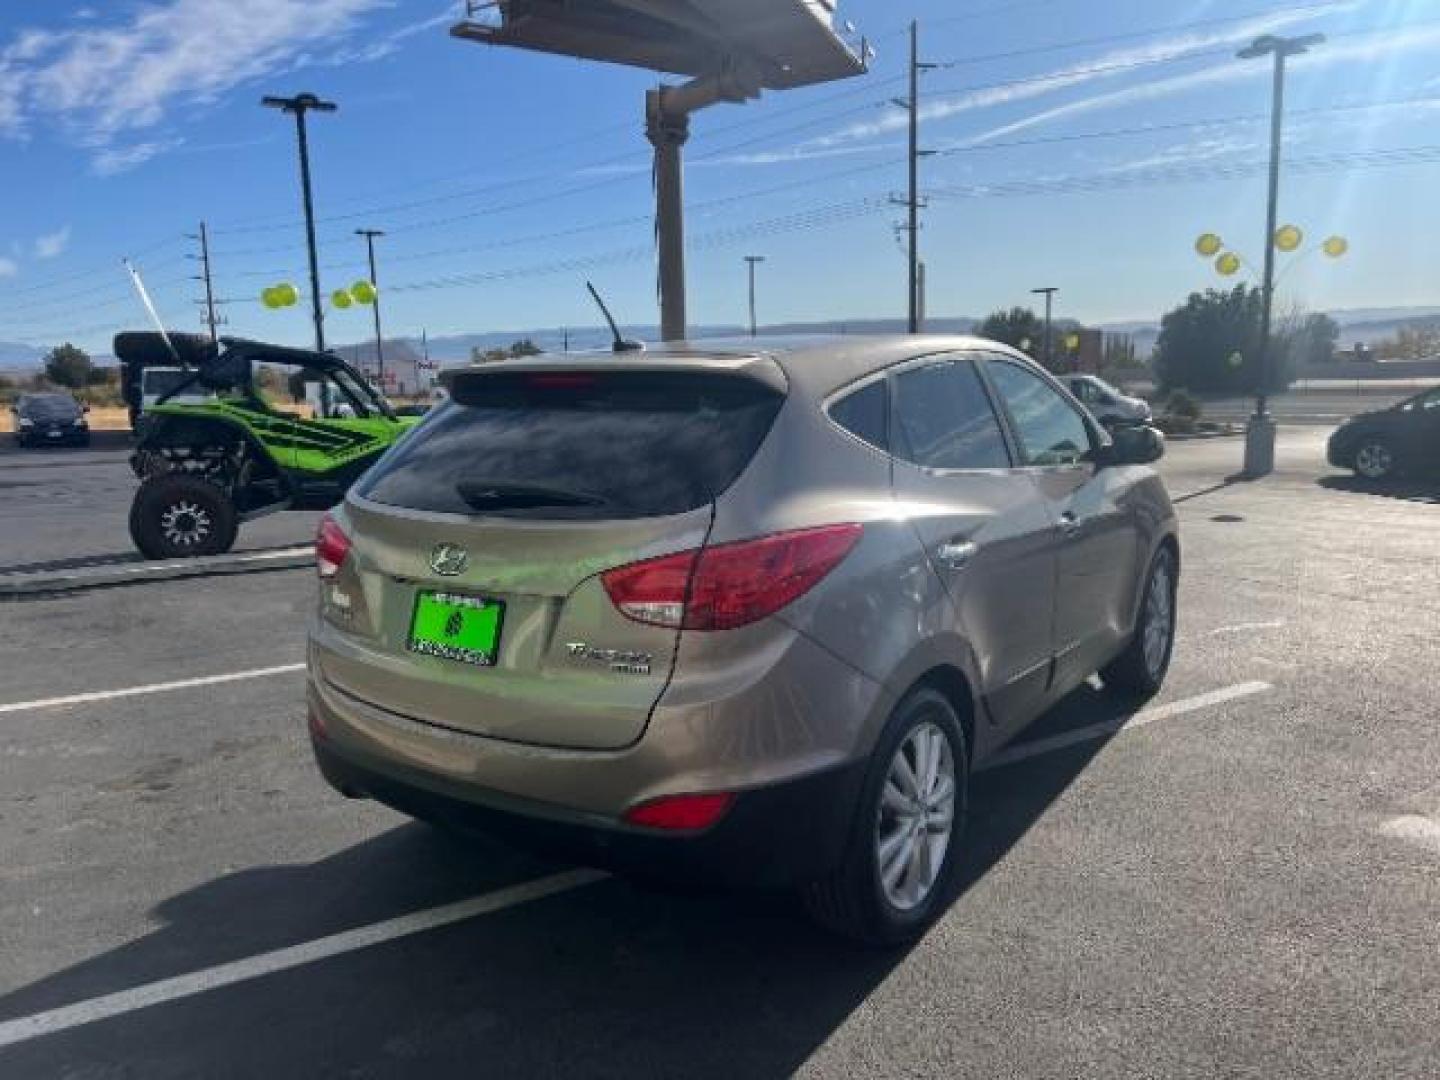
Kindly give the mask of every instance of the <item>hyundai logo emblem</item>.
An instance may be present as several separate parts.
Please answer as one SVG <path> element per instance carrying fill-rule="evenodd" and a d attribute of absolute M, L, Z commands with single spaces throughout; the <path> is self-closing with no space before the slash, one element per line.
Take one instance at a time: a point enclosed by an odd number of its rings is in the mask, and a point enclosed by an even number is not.
<path fill-rule="evenodd" d="M 430 567 L 438 575 L 450 577 L 456 576 L 464 572 L 468 565 L 469 557 L 467 550 L 459 545 L 448 543 L 442 543 L 433 547 L 430 558 Z"/>

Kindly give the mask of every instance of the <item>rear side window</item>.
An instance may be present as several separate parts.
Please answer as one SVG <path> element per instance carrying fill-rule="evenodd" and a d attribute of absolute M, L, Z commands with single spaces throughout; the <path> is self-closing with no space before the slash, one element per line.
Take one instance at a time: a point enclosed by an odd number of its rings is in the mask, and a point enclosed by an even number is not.
<path fill-rule="evenodd" d="M 1010 468 L 1011 462 L 1004 436 L 988 395 L 971 361 L 965 360 L 943 362 L 903 372 L 895 377 L 895 407 L 894 454 L 925 468 L 948 470 Z"/>
<path fill-rule="evenodd" d="M 359 494 L 378 503 L 433 512 L 558 519 L 614 520 L 684 513 L 707 504 L 729 487 L 753 457 L 783 402 L 782 393 L 745 376 L 676 372 L 592 372 L 556 371 L 461 375 L 452 386 L 452 398 L 380 462 L 362 481 Z"/>
<path fill-rule="evenodd" d="M 886 380 L 880 379 L 834 402 L 829 409 L 829 415 L 834 422 L 863 441 L 881 450 L 889 450 L 888 425 L 889 403 Z"/>

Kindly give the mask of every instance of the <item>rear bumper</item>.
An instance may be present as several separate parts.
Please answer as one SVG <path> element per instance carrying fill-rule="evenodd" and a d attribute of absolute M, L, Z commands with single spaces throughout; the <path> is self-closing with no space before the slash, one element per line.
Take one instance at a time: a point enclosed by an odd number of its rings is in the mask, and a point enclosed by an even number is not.
<path fill-rule="evenodd" d="M 461 792 L 434 776 L 409 772 L 392 761 L 374 758 L 354 746 L 342 745 L 317 731 L 312 712 L 312 745 L 319 770 L 332 787 L 346 796 L 371 798 L 410 816 L 479 834 L 559 860 L 603 868 L 632 877 L 713 889 L 780 889 L 822 876 L 840 863 L 864 777 L 863 762 L 740 793 L 726 814 L 710 829 L 697 833 L 662 833 L 472 787 Z"/>
<path fill-rule="evenodd" d="M 48 446 L 84 445 L 89 443 L 91 433 L 87 430 L 68 430 L 57 436 L 53 436 L 46 432 L 30 432 L 16 433 L 16 438 L 19 445 L 36 447 L 50 445 Z"/>

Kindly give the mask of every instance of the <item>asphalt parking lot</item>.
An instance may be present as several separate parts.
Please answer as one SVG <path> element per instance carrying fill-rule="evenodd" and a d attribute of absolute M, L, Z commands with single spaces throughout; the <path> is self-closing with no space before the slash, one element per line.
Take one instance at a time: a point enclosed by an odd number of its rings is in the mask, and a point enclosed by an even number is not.
<path fill-rule="evenodd" d="M 1175 443 L 1162 465 L 1182 519 L 1185 564 L 1176 662 L 1163 694 L 1134 718 L 1094 688 L 1080 689 L 977 783 L 964 894 L 923 942 L 902 953 L 856 951 L 810 927 L 782 899 L 664 896 L 436 831 L 332 794 L 312 768 L 304 732 L 301 663 L 313 574 L 300 570 L 140 585 L 0 604 L 0 1077 L 754 1076 L 1435 1076 L 1440 1058 L 1440 545 L 1440 491 L 1412 485 L 1369 490 L 1324 466 L 1322 427 L 1282 428 L 1277 474 L 1258 483 L 1231 482 L 1241 451 L 1236 439 Z M 110 451 L 0 466 L 0 551 L 11 566 L 126 551 L 128 538 L 94 531 L 129 497 L 123 454 Z M 280 515 L 245 533 L 247 544 L 286 543 L 309 536 L 309 516 Z"/>

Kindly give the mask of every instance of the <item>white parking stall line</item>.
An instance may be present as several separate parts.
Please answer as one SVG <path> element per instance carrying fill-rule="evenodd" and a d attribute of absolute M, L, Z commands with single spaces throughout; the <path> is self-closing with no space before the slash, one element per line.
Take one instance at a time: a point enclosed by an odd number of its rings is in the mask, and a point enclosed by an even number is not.
<path fill-rule="evenodd" d="M 1233 624 L 1215 628 L 1207 632 L 1204 636 L 1216 636 L 1224 634 L 1283 628 L 1288 624 L 1285 620 L 1275 620 L 1271 621 Z"/>
<path fill-rule="evenodd" d="M 592 884 L 609 876 L 600 871 L 583 869 L 563 872 L 468 899 L 412 913 L 266 953 L 79 1002 L 37 1014 L 0 1023 L 0 1048 L 246 981 L 489 914 Z"/>
<path fill-rule="evenodd" d="M 1132 729 L 1273 690 L 1272 684 L 1253 680 L 1141 711 L 1130 717 L 1091 725 L 1049 737 L 1019 744 L 1002 751 L 980 766 L 978 771 L 1002 767 L 1076 745 L 1104 738 Z"/>
<path fill-rule="evenodd" d="M 23 712 L 54 708 L 210 686 L 302 671 L 306 666 L 302 663 L 288 664 L 216 675 L 103 691 L 97 691 L 59 697 L 0 705 L 0 714 Z"/>
<path fill-rule="evenodd" d="M 1431 818 L 1415 815 L 1408 815 L 1391 819 L 1383 823 L 1380 828 L 1381 834 L 1416 844 L 1435 854 L 1440 856 L 1440 821 Z"/>

